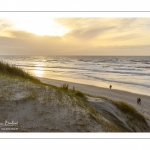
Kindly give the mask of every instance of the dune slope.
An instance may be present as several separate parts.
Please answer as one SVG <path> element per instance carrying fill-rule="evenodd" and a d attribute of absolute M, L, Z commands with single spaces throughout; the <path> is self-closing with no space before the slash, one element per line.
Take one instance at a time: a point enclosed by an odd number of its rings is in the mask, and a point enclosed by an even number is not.
<path fill-rule="evenodd" d="M 124 114 L 115 106 L 109 102 L 105 100 L 98 98 L 90 97 L 86 100 L 79 96 L 75 96 L 71 91 L 63 91 L 62 89 L 48 85 L 43 84 L 35 83 L 25 80 L 17 79 L 1 76 L 0 79 L 1 90 L 0 95 L 0 123 L 7 121 L 11 121 L 18 122 L 17 130 L 15 132 L 125 132 L 133 132 L 137 131 L 139 132 L 143 131 L 145 132 L 149 131 L 149 127 L 145 123 L 141 122 L 131 122 L 130 120 L 131 116 Z M 14 132 L 13 130 L 2 130 L 5 129 L 1 127 L 1 132 Z"/>
<path fill-rule="evenodd" d="M 115 125 L 95 111 L 81 100 L 74 97 L 58 89 L 53 87 L 40 84 L 33 83 L 18 79 L 14 79 L 5 77 L 1 77 L 0 80 L 1 89 L 0 98 L 0 123 L 7 121 L 11 121 L 18 122 L 18 126 L 15 128 L 19 128 L 14 132 L 82 132 L 104 132 L 119 131 L 123 130 L 115 126 Z M 10 130 L 3 130 L 6 126 L 0 128 L 2 132 L 13 132 Z"/>

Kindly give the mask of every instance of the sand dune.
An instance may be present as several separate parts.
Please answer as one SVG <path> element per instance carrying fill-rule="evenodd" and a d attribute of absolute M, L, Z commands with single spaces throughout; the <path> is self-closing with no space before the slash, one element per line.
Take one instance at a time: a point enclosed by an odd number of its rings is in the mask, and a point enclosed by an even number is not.
<path fill-rule="evenodd" d="M 48 86 L 41 84 L 37 84 L 32 82 L 28 82 L 24 80 L 10 78 L 0 77 L 0 113 L 0 132 L 106 132 L 123 131 L 117 127 L 112 123 L 101 115 L 96 113 L 83 103 L 82 100 L 79 100 L 71 96 L 59 89 Z M 17 126 L 12 126 L 12 122 L 16 122 Z M 7 122 L 9 122 L 9 126 Z"/>
<path fill-rule="evenodd" d="M 80 84 L 76 83 L 63 81 L 59 80 L 43 78 L 40 78 L 41 81 L 47 83 L 57 86 L 61 86 L 63 83 L 67 83 L 69 84 L 69 88 L 73 88 L 73 85 L 77 91 L 78 90 L 79 90 L 85 93 L 92 94 L 90 95 L 102 96 L 107 97 L 113 99 L 117 101 L 124 101 L 130 104 L 135 108 L 137 109 L 137 111 L 144 115 L 147 120 L 147 121 L 150 125 L 150 96 L 143 95 L 139 94 L 133 93 L 128 92 L 114 89 L 111 90 L 106 88 L 96 87 L 96 86 Z M 137 105 L 137 97 L 140 97 L 142 101 L 142 103 L 141 105 Z"/>
<path fill-rule="evenodd" d="M 30 82 L 27 80 L 0 76 L 0 81 L 0 122 L 0 132 L 150 132 L 149 127 L 143 116 L 139 118 L 133 116 L 135 115 L 131 113 L 123 113 L 123 111 L 115 105 L 109 101 L 103 98 L 88 95 L 86 99 L 83 97 L 78 95 L 74 92 L 70 90 L 66 91 L 63 89 L 59 88 L 62 84 L 67 82 L 56 80 L 40 78 L 40 80 L 47 84 Z M 137 108 L 136 109 L 142 113 L 149 119 L 148 97 L 143 100 L 144 96 L 142 98 L 142 106 L 136 106 L 136 102 L 132 96 L 138 96 L 135 94 L 121 91 L 105 89 L 87 85 L 79 84 L 68 82 L 70 89 L 74 86 L 76 90 L 79 90 L 89 94 L 105 96 L 114 99 L 125 101 L 130 103 Z M 13 127 L 11 121 L 14 121 L 17 126 Z M 57 87 L 50 86 L 55 84 Z M 9 127 L 7 122 L 9 122 L 10 127 Z M 144 110 L 147 114 L 145 115 Z"/>

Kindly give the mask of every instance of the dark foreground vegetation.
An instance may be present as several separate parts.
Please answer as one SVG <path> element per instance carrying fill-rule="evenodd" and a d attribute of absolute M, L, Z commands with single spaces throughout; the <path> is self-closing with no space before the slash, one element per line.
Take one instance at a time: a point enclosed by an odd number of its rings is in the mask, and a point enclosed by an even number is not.
<path fill-rule="evenodd" d="M 41 83 L 39 82 L 41 81 L 36 78 L 32 76 L 28 73 L 22 69 L 14 65 L 13 65 L 0 61 L 0 73 L 1 75 L 5 75 L 11 77 L 16 78 L 16 77 L 29 80 L 34 82 Z"/>

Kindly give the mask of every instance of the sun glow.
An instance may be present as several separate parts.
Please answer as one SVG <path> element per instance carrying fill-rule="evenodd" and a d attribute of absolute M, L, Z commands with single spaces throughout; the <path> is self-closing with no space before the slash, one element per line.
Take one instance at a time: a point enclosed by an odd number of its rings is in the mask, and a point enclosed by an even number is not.
<path fill-rule="evenodd" d="M 37 35 L 44 36 L 44 35 L 51 36 L 62 36 L 68 32 L 69 32 L 69 30 L 68 28 L 63 26 L 57 22 L 56 22 L 54 18 L 53 18 L 47 14 L 39 13 L 16 13 L 12 18 L 11 14 L 5 14 L 4 13 L 2 17 L 1 15 L 2 15 L 1 13 L 0 16 L 4 20 L 8 20 L 6 21 L 11 23 L 11 24 L 10 28 L 14 30 L 21 30 L 32 33 Z"/>
<path fill-rule="evenodd" d="M 37 16 L 33 18 L 27 18 L 26 22 L 30 22 L 29 24 L 27 23 L 23 23 L 23 21 L 19 21 L 16 26 L 17 30 L 19 27 L 19 29 L 24 30 L 28 32 L 34 33 L 34 34 L 42 36 L 46 35 L 51 36 L 62 36 L 69 31 L 68 30 L 68 29 L 62 26 L 56 22 L 52 18 L 48 18 L 42 17 L 40 18 Z"/>
<path fill-rule="evenodd" d="M 36 62 L 34 71 L 33 72 L 35 76 L 42 77 L 44 73 L 44 71 L 42 67 L 39 67 L 45 65 L 41 62 Z"/>
<path fill-rule="evenodd" d="M 34 74 L 39 77 L 43 77 L 41 76 L 45 73 L 44 72 L 43 70 L 40 70 L 40 68 L 36 68 L 36 70 L 34 70 Z"/>

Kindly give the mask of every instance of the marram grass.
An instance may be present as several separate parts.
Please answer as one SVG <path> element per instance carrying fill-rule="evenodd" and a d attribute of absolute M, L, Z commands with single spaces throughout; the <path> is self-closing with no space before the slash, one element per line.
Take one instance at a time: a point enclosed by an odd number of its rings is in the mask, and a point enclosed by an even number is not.
<path fill-rule="evenodd" d="M 9 64 L 2 61 L 0 61 L 0 75 L 8 76 L 13 78 L 15 77 L 16 79 L 16 77 L 24 79 L 27 79 L 34 82 L 39 83 L 40 83 L 40 79 L 39 81 L 36 77 L 32 76 L 27 72 L 26 72 L 22 69 L 18 67 L 17 67 L 14 65 Z"/>
<path fill-rule="evenodd" d="M 93 97 L 100 98 L 102 99 L 110 102 L 114 105 L 122 112 L 127 115 L 133 116 L 132 117 L 133 120 L 137 120 L 146 124 L 147 125 L 148 125 L 144 116 L 135 109 L 134 107 L 127 103 L 123 101 L 119 101 L 113 100 L 109 98 L 102 96 L 96 96 L 88 94 L 85 94 L 85 95 Z"/>

